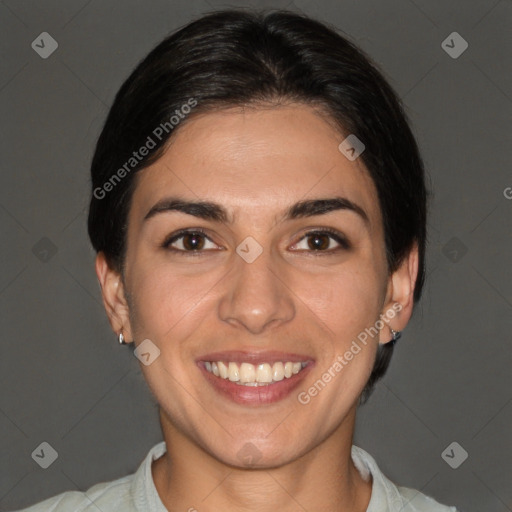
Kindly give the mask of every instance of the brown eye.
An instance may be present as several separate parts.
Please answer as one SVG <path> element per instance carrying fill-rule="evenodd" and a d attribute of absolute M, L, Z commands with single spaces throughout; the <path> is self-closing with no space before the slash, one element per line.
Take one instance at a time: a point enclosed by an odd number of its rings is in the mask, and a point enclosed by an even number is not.
<path fill-rule="evenodd" d="M 340 232 L 323 229 L 325 230 L 311 231 L 303 236 L 292 248 L 307 251 L 321 253 L 321 252 L 328 253 L 333 253 L 339 250 L 349 250 L 351 246 L 345 237 Z"/>
<path fill-rule="evenodd" d="M 183 247 L 187 250 L 199 250 L 203 248 L 204 244 L 204 235 L 195 233 L 184 234 L 182 239 Z"/>
<path fill-rule="evenodd" d="M 212 249 L 218 249 L 218 246 L 209 239 L 205 234 L 200 231 L 194 230 L 185 230 L 173 235 L 161 245 L 166 249 L 177 252 L 186 253 L 200 253 Z"/>
<path fill-rule="evenodd" d="M 312 250 L 324 250 L 329 248 L 330 242 L 331 237 L 325 234 L 319 233 L 321 234 L 311 234 L 307 236 L 308 243 L 308 247 Z"/>

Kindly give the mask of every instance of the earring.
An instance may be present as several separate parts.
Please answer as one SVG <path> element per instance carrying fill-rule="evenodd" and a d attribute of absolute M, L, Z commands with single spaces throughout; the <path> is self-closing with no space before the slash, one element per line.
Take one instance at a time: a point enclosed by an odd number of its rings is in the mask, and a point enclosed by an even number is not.
<path fill-rule="evenodd" d="M 119 344 L 124 345 L 126 345 L 126 342 L 122 333 L 123 332 L 119 333 L 118 338 Z"/>
<path fill-rule="evenodd" d="M 391 328 L 390 329 L 392 334 L 392 338 L 389 342 L 391 345 L 392 347 L 396 342 L 401 336 L 401 332 L 400 331 L 396 331 Z"/>

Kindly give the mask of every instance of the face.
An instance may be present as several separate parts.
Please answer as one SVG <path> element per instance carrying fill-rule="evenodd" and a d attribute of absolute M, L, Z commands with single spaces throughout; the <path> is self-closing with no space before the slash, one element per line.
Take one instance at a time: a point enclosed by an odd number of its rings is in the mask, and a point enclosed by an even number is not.
<path fill-rule="evenodd" d="M 343 138 L 326 119 L 307 106 L 296 105 L 276 108 L 231 110 L 197 116 L 179 128 L 165 154 L 155 164 L 139 172 L 128 220 L 126 267 L 123 292 L 129 297 L 127 313 L 113 304 L 110 314 L 112 324 L 137 344 L 148 338 L 160 351 L 159 357 L 141 369 L 164 414 L 175 429 L 218 460 L 241 467 L 251 459 L 256 466 L 274 466 L 297 459 L 343 429 L 370 374 L 379 342 L 390 340 L 388 325 L 398 330 L 407 319 L 411 289 L 410 265 L 390 277 L 386 264 L 383 225 L 376 190 L 360 158 L 350 162 L 338 148 Z M 374 337 L 369 336 L 356 353 L 354 342 L 398 301 L 402 303 L 403 311 Z M 352 348 L 352 358 L 344 357 Z"/>

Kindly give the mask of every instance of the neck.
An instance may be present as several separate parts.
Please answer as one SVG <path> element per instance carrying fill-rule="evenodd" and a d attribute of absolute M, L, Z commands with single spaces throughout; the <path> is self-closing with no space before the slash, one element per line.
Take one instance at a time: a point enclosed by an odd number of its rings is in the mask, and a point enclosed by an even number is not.
<path fill-rule="evenodd" d="M 322 443 L 304 455 L 282 466 L 264 469 L 241 469 L 223 463 L 199 447 L 174 427 L 161 409 L 160 416 L 167 452 L 152 465 L 153 480 L 161 500 L 169 511 L 184 510 L 207 512 L 222 510 L 236 510 L 246 512 L 269 512 L 277 510 L 288 512 L 299 510 L 336 510 L 340 512 L 365 512 L 371 497 L 371 481 L 365 482 L 354 465 L 351 456 L 352 438 L 355 420 L 355 407 L 345 419 L 342 425 Z"/>

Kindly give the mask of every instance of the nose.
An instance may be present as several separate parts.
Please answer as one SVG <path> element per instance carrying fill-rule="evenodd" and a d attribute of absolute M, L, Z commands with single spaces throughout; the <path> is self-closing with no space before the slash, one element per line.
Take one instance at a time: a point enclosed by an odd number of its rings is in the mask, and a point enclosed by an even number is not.
<path fill-rule="evenodd" d="M 295 309 L 292 291 L 285 285 L 285 276 L 283 272 L 279 273 L 276 262 L 272 263 L 271 256 L 265 249 L 262 254 L 250 264 L 237 255 L 231 272 L 226 278 L 227 288 L 219 302 L 219 316 L 221 320 L 235 326 L 246 329 L 252 334 L 260 334 L 272 326 L 274 328 L 293 319 L 295 315 Z"/>

